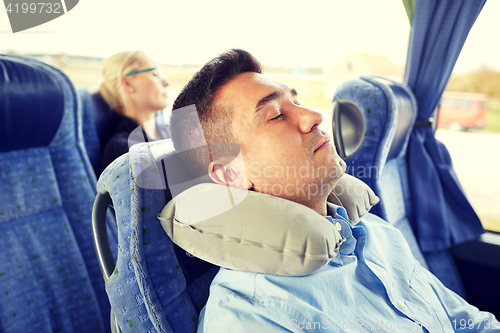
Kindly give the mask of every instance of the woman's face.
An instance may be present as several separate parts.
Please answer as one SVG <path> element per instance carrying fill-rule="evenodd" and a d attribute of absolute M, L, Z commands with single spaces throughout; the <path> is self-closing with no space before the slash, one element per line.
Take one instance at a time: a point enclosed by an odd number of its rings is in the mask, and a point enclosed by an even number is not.
<path fill-rule="evenodd" d="M 141 64 L 138 70 L 142 70 L 150 68 L 157 68 L 157 71 L 148 71 L 129 76 L 127 77 L 131 88 L 134 90 L 129 94 L 132 105 L 138 112 L 150 112 L 152 113 L 165 108 L 168 104 L 167 88 L 169 83 L 164 73 L 162 81 L 162 75 L 157 72 L 162 70 L 153 60 L 147 57 L 140 61 Z"/>

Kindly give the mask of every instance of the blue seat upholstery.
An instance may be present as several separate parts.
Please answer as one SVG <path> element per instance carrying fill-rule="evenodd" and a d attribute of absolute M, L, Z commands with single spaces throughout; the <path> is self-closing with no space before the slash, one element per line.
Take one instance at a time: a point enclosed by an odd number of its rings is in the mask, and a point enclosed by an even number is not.
<path fill-rule="evenodd" d="M 94 250 L 91 225 L 91 215 L 93 200 L 95 196 L 95 179 L 82 142 L 81 115 L 80 103 L 73 85 L 61 71 L 38 61 L 14 56 L 0 55 L 0 235 L 0 263 L 0 332 L 109 332 L 109 318 L 110 308 Z M 117 243 L 111 232 L 111 243 Z"/>
<path fill-rule="evenodd" d="M 107 142 L 113 135 L 121 117 L 120 115 L 111 109 L 98 92 L 86 87 L 78 88 L 78 93 L 82 104 L 83 134 L 84 144 L 91 163 L 95 173 L 98 177 L 102 171 L 102 152 Z"/>
<path fill-rule="evenodd" d="M 164 231 L 157 216 L 164 206 L 172 197 L 169 188 L 168 181 L 172 182 L 171 171 L 174 171 L 176 180 L 182 179 L 181 173 L 186 170 L 173 152 L 173 145 L 170 139 L 155 142 L 138 144 L 131 147 L 130 152 L 117 159 L 103 171 L 98 183 L 98 192 L 110 194 L 116 214 L 119 244 L 118 256 L 114 272 L 106 284 L 106 288 L 114 314 L 122 332 L 196 332 L 198 314 L 207 300 L 209 285 L 219 268 L 195 258 L 191 257 L 173 243 Z"/>
<path fill-rule="evenodd" d="M 346 161 L 348 167 L 347 172 L 366 182 L 380 198 L 380 203 L 372 208 L 371 212 L 381 217 L 400 230 L 405 237 L 415 257 L 424 267 L 428 268 L 450 289 L 465 297 L 465 290 L 450 251 L 443 251 L 439 253 L 422 254 L 415 236 L 411 228 L 412 214 L 412 203 L 409 186 L 406 159 L 406 149 L 410 134 L 415 122 L 417 110 L 416 102 L 412 92 L 406 85 L 375 77 L 362 77 L 361 79 L 349 81 L 340 86 L 334 96 L 334 101 L 341 101 L 345 100 L 353 102 L 363 111 L 366 122 L 366 130 L 364 142 L 359 150 Z"/>

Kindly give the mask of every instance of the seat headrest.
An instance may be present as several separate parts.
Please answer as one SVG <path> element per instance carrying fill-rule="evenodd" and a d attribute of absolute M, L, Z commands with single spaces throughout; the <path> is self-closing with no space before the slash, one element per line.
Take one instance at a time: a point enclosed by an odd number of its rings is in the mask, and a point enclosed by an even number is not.
<path fill-rule="evenodd" d="M 198 184 L 213 183 L 208 175 L 197 178 L 193 178 L 179 155 L 174 149 L 173 143 L 171 139 L 136 144 L 130 148 L 129 156 L 133 166 L 133 172 L 138 187 L 145 189 L 152 189 L 167 190 L 167 197 L 171 198 Z"/>
<path fill-rule="evenodd" d="M 353 163 L 374 163 L 380 167 L 387 161 L 404 155 L 411 131 L 416 118 L 417 106 L 415 98 L 410 88 L 402 83 L 398 83 L 379 77 L 361 77 L 360 79 L 348 81 L 341 86 L 336 92 L 333 100 L 337 108 L 344 108 L 346 114 L 352 114 L 346 124 L 357 124 L 356 131 L 351 131 L 351 149 L 356 148 L 359 141 L 359 131 L 363 126 L 357 118 L 355 110 L 360 110 L 366 125 L 364 136 L 361 146 L 357 153 L 346 154 L 347 159 L 351 158 Z"/>
<path fill-rule="evenodd" d="M 94 121 L 96 130 L 101 146 L 104 147 L 114 133 L 117 126 L 122 116 L 121 116 L 111 108 L 105 101 L 99 92 L 95 91 L 90 93 L 90 97 L 92 101 L 94 110 Z"/>
<path fill-rule="evenodd" d="M 80 87 L 78 92 L 82 101 L 83 115 L 88 118 L 90 123 L 84 123 L 84 127 L 87 124 L 89 129 L 97 135 L 100 147 L 104 147 L 114 133 L 117 126 L 120 120 L 123 116 L 120 115 L 112 109 L 109 106 L 95 87 Z"/>
<path fill-rule="evenodd" d="M 58 70 L 34 60 L 15 56 L 0 55 L 0 111 L 0 151 L 16 150 L 49 145 L 57 131 L 61 122 L 65 109 L 64 90 L 69 88 L 69 81 L 60 80 L 60 75 L 65 75 L 59 72 L 59 77 L 53 73 Z"/>
<path fill-rule="evenodd" d="M 414 95 L 410 88 L 406 85 L 401 83 L 397 83 L 383 78 L 363 78 L 377 85 L 386 91 L 388 98 L 392 98 L 393 107 L 396 107 L 397 120 L 394 135 L 388 155 L 387 161 L 403 156 L 406 152 L 407 144 L 416 119 L 417 111 L 417 103 Z M 385 86 L 389 89 L 384 89 Z"/>
<path fill-rule="evenodd" d="M 332 129 L 336 148 L 339 155 L 342 159 L 350 158 L 360 147 L 363 142 L 366 129 L 366 123 L 362 112 L 358 106 L 350 101 L 346 100 L 337 100 L 333 102 Z"/>

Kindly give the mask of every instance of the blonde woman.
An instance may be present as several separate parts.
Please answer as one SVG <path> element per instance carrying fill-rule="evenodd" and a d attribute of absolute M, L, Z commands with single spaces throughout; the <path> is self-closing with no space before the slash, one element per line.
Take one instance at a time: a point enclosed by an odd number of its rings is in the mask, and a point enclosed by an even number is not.
<path fill-rule="evenodd" d="M 125 51 L 113 55 L 105 60 L 102 71 L 103 79 L 98 91 L 111 108 L 123 116 L 113 135 L 104 148 L 102 161 L 104 168 L 116 158 L 129 151 L 129 134 L 140 125 L 150 141 L 166 138 L 165 131 L 159 131 L 154 120 L 150 122 L 155 116 L 156 112 L 168 106 L 167 89 L 169 82 L 159 66 L 142 51 Z"/>

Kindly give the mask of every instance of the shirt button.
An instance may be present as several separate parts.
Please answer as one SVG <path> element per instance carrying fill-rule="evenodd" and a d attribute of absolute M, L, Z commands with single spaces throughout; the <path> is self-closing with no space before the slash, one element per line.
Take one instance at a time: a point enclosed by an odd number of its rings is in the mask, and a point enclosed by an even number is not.
<path fill-rule="evenodd" d="M 340 231 L 342 228 L 340 223 L 338 221 L 335 225 L 338 231 Z"/>
<path fill-rule="evenodd" d="M 398 300 L 398 304 L 403 308 L 406 308 L 406 304 L 401 300 Z"/>

